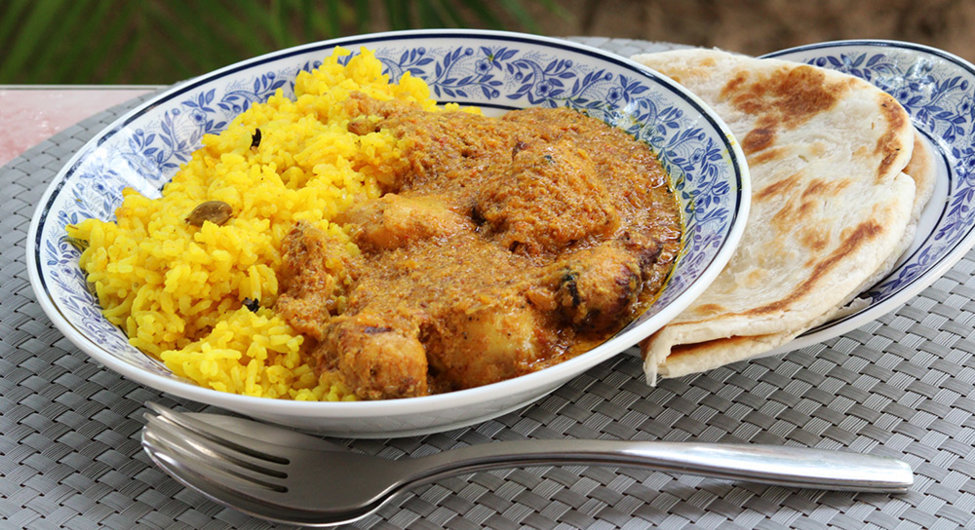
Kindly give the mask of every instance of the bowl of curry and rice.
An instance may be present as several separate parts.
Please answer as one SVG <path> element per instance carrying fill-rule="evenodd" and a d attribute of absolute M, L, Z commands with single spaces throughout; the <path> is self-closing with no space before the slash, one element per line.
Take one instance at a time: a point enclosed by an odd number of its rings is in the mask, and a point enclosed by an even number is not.
<path fill-rule="evenodd" d="M 748 173 L 739 148 L 721 120 L 694 96 L 663 76 L 626 59 L 572 42 L 505 32 L 450 30 L 374 34 L 305 45 L 248 60 L 175 86 L 126 114 L 85 145 L 54 179 L 32 218 L 28 248 L 30 279 L 44 311 L 72 343 L 110 369 L 166 393 L 298 428 L 348 437 L 389 437 L 445 430 L 486 420 L 525 405 L 657 330 L 690 303 L 723 268 L 741 235 L 748 207 Z"/>

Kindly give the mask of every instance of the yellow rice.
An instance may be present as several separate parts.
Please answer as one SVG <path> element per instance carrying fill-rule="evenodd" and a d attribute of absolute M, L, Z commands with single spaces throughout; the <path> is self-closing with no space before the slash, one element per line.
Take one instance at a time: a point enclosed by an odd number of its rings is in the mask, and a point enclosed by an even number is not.
<path fill-rule="evenodd" d="M 222 134 L 204 136 L 203 145 L 164 188 L 160 199 L 151 200 L 127 189 L 115 223 L 89 219 L 67 229 L 70 236 L 88 243 L 79 262 L 93 285 L 106 317 L 126 332 L 132 345 L 162 360 L 175 374 L 216 390 L 253 396 L 307 400 L 353 399 L 338 379 L 326 374 L 319 377 L 302 337 L 271 309 L 277 296 L 282 240 L 297 220 L 307 221 L 345 242 L 344 252 L 358 252 L 341 228 L 329 221 L 356 201 L 380 195 L 380 182 L 400 157 L 400 146 L 390 134 L 380 131 L 361 136 L 348 132 L 348 122 L 354 118 L 341 103 L 355 90 L 377 99 L 413 101 L 433 111 L 436 106 L 424 81 L 406 74 L 394 85 L 381 72 L 381 64 L 367 49 L 343 66 L 337 60 L 349 52 L 338 49 L 316 71 L 297 75 L 294 101 L 277 92 L 265 103 L 256 103 L 232 121 Z M 195 206 L 210 199 L 226 202 L 233 208 L 233 218 L 221 226 L 206 221 L 200 228 L 183 221 Z M 261 306 L 255 313 L 241 306 L 246 298 L 259 301 Z M 252 137 L 258 127 L 262 136 L 258 147 L 252 148 Z"/>

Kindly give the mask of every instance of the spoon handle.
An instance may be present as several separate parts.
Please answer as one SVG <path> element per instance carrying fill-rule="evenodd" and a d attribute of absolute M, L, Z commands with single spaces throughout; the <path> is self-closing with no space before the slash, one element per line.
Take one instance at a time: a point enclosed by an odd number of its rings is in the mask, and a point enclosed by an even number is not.
<path fill-rule="evenodd" d="M 571 440 L 509 441 L 468 446 L 413 460 L 410 466 L 413 481 L 427 482 L 447 476 L 489 469 L 558 464 L 597 464 L 647 468 L 655 470 L 792 487 L 854 491 L 904 493 L 913 483 L 912 469 L 907 463 L 893 458 L 833 450 L 771 445 L 649 441 Z"/>

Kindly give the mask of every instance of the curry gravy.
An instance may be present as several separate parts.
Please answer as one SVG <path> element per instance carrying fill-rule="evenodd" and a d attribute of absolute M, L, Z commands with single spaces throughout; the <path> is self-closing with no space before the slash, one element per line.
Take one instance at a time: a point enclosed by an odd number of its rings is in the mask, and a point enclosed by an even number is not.
<path fill-rule="evenodd" d="M 300 222 L 287 237 L 277 311 L 313 342 L 321 370 L 336 371 L 360 399 L 410 397 L 483 385 L 535 371 L 582 352 L 607 339 L 648 306 L 665 281 L 679 249 L 682 228 L 677 203 L 669 187 L 669 179 L 649 147 L 620 130 L 573 110 L 536 108 L 512 111 L 497 119 L 464 112 L 427 112 L 401 102 L 380 102 L 358 94 L 348 101 L 362 117 L 349 123 L 349 130 L 363 136 L 384 129 L 399 138 L 403 153 L 400 167 L 384 178 L 384 196 L 358 204 L 334 221 L 343 223 L 362 253 L 353 255 L 339 251 L 322 231 Z"/>

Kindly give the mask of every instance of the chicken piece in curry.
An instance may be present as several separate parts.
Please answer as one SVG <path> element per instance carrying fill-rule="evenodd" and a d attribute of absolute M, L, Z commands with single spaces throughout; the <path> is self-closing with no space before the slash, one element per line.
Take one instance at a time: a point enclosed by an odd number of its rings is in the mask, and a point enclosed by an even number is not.
<path fill-rule="evenodd" d="M 401 102 L 380 102 L 358 94 L 349 100 L 362 118 L 349 123 L 349 131 L 362 135 L 385 129 L 399 138 L 404 152 L 400 167 L 387 178 L 382 197 L 360 203 L 338 217 L 361 251 L 354 255 L 335 251 L 336 245 L 322 230 L 299 222 L 287 237 L 277 309 L 293 327 L 313 341 L 319 369 L 337 372 L 359 399 L 405 398 L 481 386 L 536 371 L 588 350 L 622 328 L 651 303 L 670 272 L 681 242 L 681 218 L 665 172 L 649 147 L 616 128 L 574 110 L 534 108 L 509 112 L 499 119 L 462 112 L 428 112 Z"/>

